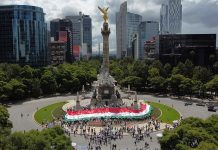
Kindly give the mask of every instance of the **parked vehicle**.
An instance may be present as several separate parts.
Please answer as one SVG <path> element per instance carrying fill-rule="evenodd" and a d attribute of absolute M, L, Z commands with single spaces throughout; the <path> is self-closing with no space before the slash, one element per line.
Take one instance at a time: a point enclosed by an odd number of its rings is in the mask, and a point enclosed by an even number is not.
<path fill-rule="evenodd" d="M 196 106 L 205 106 L 205 103 L 197 103 Z"/>
<path fill-rule="evenodd" d="M 186 106 L 194 104 L 191 102 L 186 102 L 184 105 Z"/>
<path fill-rule="evenodd" d="M 208 106 L 208 111 L 216 112 L 216 107 L 212 105 L 210 106 Z"/>

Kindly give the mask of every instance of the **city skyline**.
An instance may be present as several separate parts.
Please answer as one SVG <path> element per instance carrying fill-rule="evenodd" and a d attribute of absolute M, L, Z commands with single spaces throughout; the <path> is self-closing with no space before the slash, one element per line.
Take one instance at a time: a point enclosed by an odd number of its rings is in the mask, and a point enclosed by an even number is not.
<path fill-rule="evenodd" d="M 98 43 L 102 41 L 101 35 L 99 30 L 102 22 L 101 17 L 97 12 L 97 5 L 104 5 L 104 1 L 90 0 L 74 0 L 63 4 L 60 0 L 56 0 L 48 3 L 46 0 L 42 0 L 36 1 L 37 0 L 29 1 L 23 0 L 15 1 L 1 0 L 0 5 L 8 5 L 12 4 L 27 5 L 31 5 L 38 6 L 43 8 L 46 14 L 45 18 L 48 25 L 49 21 L 56 18 L 62 18 L 68 15 L 76 15 L 81 11 L 85 14 L 90 15 L 93 21 L 93 51 L 98 51 Z M 218 29 L 218 20 L 212 18 L 218 13 L 218 0 L 182 0 L 183 10 L 183 22 L 182 33 L 200 33 L 198 34 L 205 33 L 217 33 Z M 128 10 L 131 12 L 136 13 L 143 16 L 143 20 L 148 21 L 152 20 L 153 21 L 159 21 L 160 9 L 162 0 L 150 0 L 146 1 L 140 0 L 135 1 L 133 0 L 127 0 L 128 4 Z M 110 48 L 111 52 L 116 50 L 116 36 L 115 15 L 119 10 L 120 4 L 125 0 L 118 0 L 114 1 L 110 0 L 106 0 L 106 5 L 110 7 L 110 27 L 112 32 L 110 39 L 111 43 Z"/>

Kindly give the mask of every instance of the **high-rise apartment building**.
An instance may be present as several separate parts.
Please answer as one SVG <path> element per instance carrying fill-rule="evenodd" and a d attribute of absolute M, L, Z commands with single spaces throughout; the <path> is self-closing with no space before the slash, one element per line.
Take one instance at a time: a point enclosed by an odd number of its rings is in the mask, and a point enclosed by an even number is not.
<path fill-rule="evenodd" d="M 160 12 L 160 33 L 163 34 L 174 34 L 181 33 L 182 27 L 182 7 L 181 0 L 164 0 L 164 4 L 163 2 Z"/>
<path fill-rule="evenodd" d="M 138 27 L 138 35 L 139 43 L 138 52 L 136 58 L 137 59 L 145 59 L 145 52 L 144 45 L 146 41 L 150 40 L 150 39 L 159 35 L 159 23 L 155 21 L 144 21 L 140 23 Z"/>
<path fill-rule="evenodd" d="M 133 13 L 127 12 L 127 2 L 123 2 L 120 7 L 120 11 L 117 13 L 116 14 L 116 28 L 117 46 L 117 58 L 120 58 L 128 56 L 132 56 L 132 38 L 138 31 L 138 26 L 141 22 L 142 20 L 142 16 Z"/>
<path fill-rule="evenodd" d="M 51 54 L 51 64 L 54 65 L 59 65 L 64 63 L 66 58 L 66 43 L 61 41 L 54 41 L 49 43 L 49 47 Z"/>
<path fill-rule="evenodd" d="M 45 22 L 43 9 L 39 7 L 24 5 L 6 5 L 4 6 L 0 6 L 0 62 L 15 63 L 24 65 L 39 66 L 43 66 L 47 65 L 49 61 L 48 58 L 49 56 L 47 40 L 47 26 Z"/>

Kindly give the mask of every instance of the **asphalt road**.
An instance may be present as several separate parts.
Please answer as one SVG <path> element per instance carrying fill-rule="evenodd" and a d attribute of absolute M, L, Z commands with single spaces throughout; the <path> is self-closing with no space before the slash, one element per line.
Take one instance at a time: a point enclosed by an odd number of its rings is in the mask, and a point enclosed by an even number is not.
<path fill-rule="evenodd" d="M 8 110 L 10 114 L 10 119 L 13 123 L 13 127 L 12 131 L 25 131 L 33 129 L 42 129 L 34 120 L 34 113 L 36 112 L 37 108 L 39 109 L 54 103 L 61 102 L 63 101 L 76 99 L 76 98 L 75 94 L 74 96 L 62 96 L 47 98 L 39 99 L 11 105 L 8 109 Z M 182 101 L 174 100 L 170 98 L 155 97 L 150 95 L 140 95 L 139 94 L 138 99 L 144 99 L 148 101 L 150 101 L 159 102 L 167 105 L 172 107 L 172 106 L 182 114 L 183 118 L 191 117 L 198 117 L 204 119 L 213 114 L 218 114 L 218 112 L 209 112 L 207 111 L 207 107 L 197 106 L 194 104 L 190 106 L 184 106 L 184 102 Z M 21 117 L 21 112 L 25 116 Z"/>
<path fill-rule="evenodd" d="M 13 123 L 13 127 L 12 131 L 27 131 L 33 129 L 37 129 L 41 130 L 43 128 L 37 124 L 34 120 L 34 113 L 36 112 L 37 108 L 39 109 L 54 103 L 61 102 L 63 101 L 76 99 L 76 98 L 75 94 L 74 96 L 61 96 L 49 98 L 45 98 L 34 100 L 29 101 L 17 104 L 14 104 L 9 107 L 8 110 L 10 114 L 10 119 Z M 218 112 L 209 112 L 207 111 L 207 107 L 197 106 L 194 104 L 190 106 L 184 106 L 184 102 L 182 101 L 174 100 L 170 98 L 156 97 L 149 95 L 139 95 L 137 99 L 141 99 L 149 101 L 159 102 L 167 105 L 173 107 L 180 112 L 184 119 L 185 118 L 193 116 L 191 117 L 198 117 L 204 119 L 212 115 L 213 114 L 218 114 Z M 130 136 L 126 136 L 124 139 L 113 142 L 117 144 L 117 148 L 123 150 L 128 148 L 128 150 L 136 150 L 136 148 L 141 148 L 144 146 L 144 142 L 138 143 L 136 147 L 133 140 Z M 150 134 L 154 137 L 152 142 L 148 140 L 150 147 L 151 150 L 156 148 L 160 149 L 160 146 L 156 137 L 156 133 L 152 133 L 154 134 Z M 72 141 L 82 146 L 87 145 L 88 143 L 84 138 L 79 136 L 75 137 L 71 136 Z M 104 147 L 105 150 L 110 149 L 109 145 L 108 147 Z M 21 112 L 25 116 L 21 117 Z"/>
<path fill-rule="evenodd" d="M 34 100 L 29 101 L 17 104 L 15 104 L 11 105 L 8 109 L 10 116 L 10 120 L 11 120 L 13 124 L 13 128 L 12 131 L 27 131 L 33 129 L 37 129 L 41 130 L 43 128 L 37 124 L 34 120 L 34 114 L 37 110 L 37 108 L 39 109 L 52 104 L 55 103 L 64 101 L 69 100 L 75 99 L 75 96 L 60 96 L 58 97 L 46 98 Z M 21 117 L 21 112 L 23 115 L 23 117 Z"/>

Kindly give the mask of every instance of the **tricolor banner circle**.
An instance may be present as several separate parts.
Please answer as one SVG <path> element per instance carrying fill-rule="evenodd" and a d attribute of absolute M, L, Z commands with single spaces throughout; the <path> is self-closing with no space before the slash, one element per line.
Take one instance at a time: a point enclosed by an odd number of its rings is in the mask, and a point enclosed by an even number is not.
<path fill-rule="evenodd" d="M 132 109 L 128 108 L 98 108 L 90 110 L 83 110 L 75 111 L 69 110 L 65 116 L 65 121 L 74 121 L 87 120 L 96 119 L 100 119 L 104 118 L 105 119 L 140 119 L 145 118 L 151 116 L 153 109 L 149 104 L 141 104 L 139 110 Z"/>

